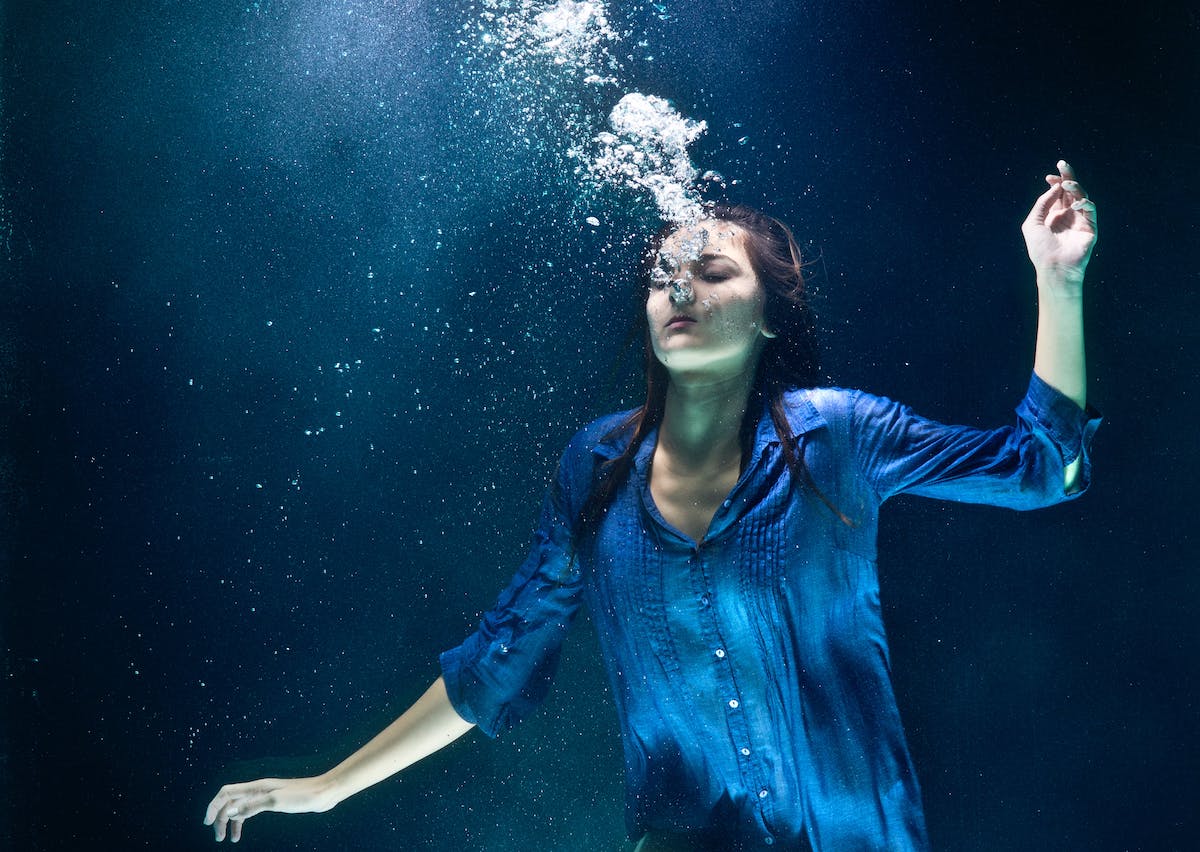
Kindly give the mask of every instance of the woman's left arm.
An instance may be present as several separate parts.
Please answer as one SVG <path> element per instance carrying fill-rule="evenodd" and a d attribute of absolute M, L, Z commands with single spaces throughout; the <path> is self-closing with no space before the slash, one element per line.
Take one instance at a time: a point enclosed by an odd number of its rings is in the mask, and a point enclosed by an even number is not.
<path fill-rule="evenodd" d="M 1084 272 L 1097 238 L 1096 208 L 1077 181 L 1071 167 L 1061 159 L 1058 163 L 1059 174 L 1045 177 L 1050 187 L 1035 203 L 1022 226 L 1029 257 L 1036 271 L 1039 309 L 1034 371 L 1041 379 L 1083 407 L 1086 401 L 1086 376 L 1082 308 Z"/>
<path fill-rule="evenodd" d="M 1022 226 L 1028 253 L 1036 273 L 1039 306 L 1034 371 L 1044 381 L 1083 408 L 1086 402 L 1086 372 L 1082 307 L 1084 273 L 1097 239 L 1096 207 L 1079 184 L 1070 165 L 1061 159 L 1057 165 L 1060 174 L 1045 177 L 1050 188 L 1038 198 Z M 1066 469 L 1065 485 L 1069 491 L 1078 473 L 1077 460 Z"/>

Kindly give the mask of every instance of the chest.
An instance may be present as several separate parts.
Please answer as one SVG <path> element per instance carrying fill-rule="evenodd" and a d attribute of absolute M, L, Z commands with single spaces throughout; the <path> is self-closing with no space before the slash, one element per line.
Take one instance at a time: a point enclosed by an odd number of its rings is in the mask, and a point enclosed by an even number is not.
<path fill-rule="evenodd" d="M 696 542 L 703 540 L 717 511 L 737 484 L 740 470 L 736 463 L 705 471 L 685 472 L 673 470 L 666 464 L 658 463 L 652 466 L 649 481 L 649 491 L 659 513 L 666 522 Z"/>

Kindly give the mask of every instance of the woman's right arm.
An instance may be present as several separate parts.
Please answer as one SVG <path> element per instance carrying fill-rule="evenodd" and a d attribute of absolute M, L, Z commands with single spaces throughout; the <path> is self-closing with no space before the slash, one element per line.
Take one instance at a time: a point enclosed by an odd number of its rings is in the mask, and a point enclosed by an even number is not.
<path fill-rule="evenodd" d="M 266 811 L 294 813 L 327 811 L 346 798 L 394 774 L 454 741 L 475 726 L 462 719 L 450 702 L 443 680 L 439 677 L 417 702 L 379 734 L 335 767 L 320 776 L 295 779 L 266 779 L 223 786 L 208 807 L 204 824 L 213 825 L 217 842 L 225 839 L 227 829 L 232 843 L 240 839 L 244 820 Z"/>

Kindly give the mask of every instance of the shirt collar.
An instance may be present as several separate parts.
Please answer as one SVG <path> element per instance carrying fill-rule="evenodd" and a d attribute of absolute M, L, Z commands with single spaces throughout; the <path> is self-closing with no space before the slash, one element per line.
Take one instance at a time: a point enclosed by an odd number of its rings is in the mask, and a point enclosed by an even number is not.
<path fill-rule="evenodd" d="M 826 425 L 826 421 L 811 401 L 810 394 L 804 390 L 792 390 L 785 395 L 785 408 L 789 425 L 794 436 L 802 435 Z M 755 458 L 761 456 L 769 446 L 780 444 L 771 416 L 768 403 L 764 400 L 755 432 L 753 452 Z M 626 448 L 632 435 L 631 430 L 621 430 L 613 434 L 605 435 L 591 448 L 591 452 L 602 458 L 610 460 L 620 455 Z M 635 459 L 640 468 L 656 444 L 657 425 L 645 437 Z"/>

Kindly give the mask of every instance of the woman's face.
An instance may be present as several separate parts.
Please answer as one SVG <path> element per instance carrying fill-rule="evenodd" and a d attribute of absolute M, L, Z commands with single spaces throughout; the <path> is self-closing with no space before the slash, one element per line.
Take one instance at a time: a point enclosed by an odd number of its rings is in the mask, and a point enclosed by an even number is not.
<path fill-rule="evenodd" d="M 744 248 L 742 228 L 726 222 L 712 221 L 672 234 L 660 249 L 646 308 L 652 344 L 656 356 L 672 375 L 695 373 L 717 376 L 738 374 L 754 367 L 768 333 L 763 328 L 764 292 Z"/>

